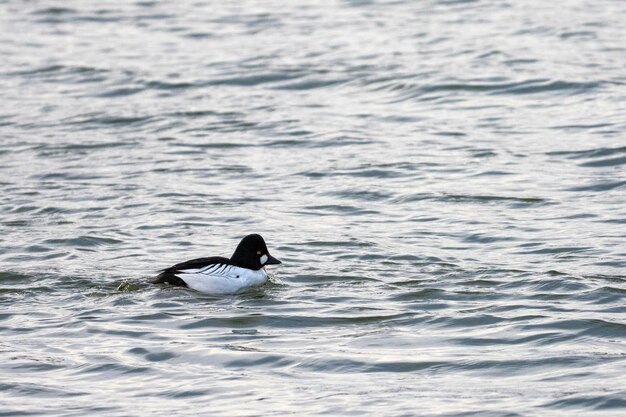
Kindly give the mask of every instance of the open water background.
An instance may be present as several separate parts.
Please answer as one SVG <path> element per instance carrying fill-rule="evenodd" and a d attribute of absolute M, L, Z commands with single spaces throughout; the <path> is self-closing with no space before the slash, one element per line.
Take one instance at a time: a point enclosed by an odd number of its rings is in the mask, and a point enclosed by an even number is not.
<path fill-rule="evenodd" d="M 529 1 L 32 1 L 0 0 L 0 415 L 224 416 L 287 415 L 429 416 L 622 415 L 626 414 L 626 2 L 614 0 Z M 217 297 L 145 283 L 157 270 L 188 258 L 230 254 L 243 235 L 256 232 L 264 235 L 273 254 L 285 263 L 271 270 L 271 284 L 237 296 Z"/>

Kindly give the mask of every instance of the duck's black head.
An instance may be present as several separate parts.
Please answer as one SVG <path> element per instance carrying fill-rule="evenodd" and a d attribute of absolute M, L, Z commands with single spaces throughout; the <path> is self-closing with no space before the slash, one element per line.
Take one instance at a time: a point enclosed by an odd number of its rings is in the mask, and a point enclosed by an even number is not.
<path fill-rule="evenodd" d="M 270 255 L 263 238 L 257 234 L 252 234 L 243 238 L 237 247 L 230 260 L 235 264 L 250 269 L 257 270 L 266 265 L 279 264 L 282 262 Z"/>

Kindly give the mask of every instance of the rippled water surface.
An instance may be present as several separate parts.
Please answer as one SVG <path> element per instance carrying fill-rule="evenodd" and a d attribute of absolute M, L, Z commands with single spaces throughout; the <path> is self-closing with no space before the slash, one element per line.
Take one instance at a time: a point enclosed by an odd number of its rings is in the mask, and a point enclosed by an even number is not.
<path fill-rule="evenodd" d="M 0 0 L 0 415 L 114 415 L 192 416 L 321 415 L 423 416 L 624 415 L 626 406 L 626 3 L 612 0 L 514 1 L 36 1 Z M 213 297 L 188 290 L 147 284 L 158 269 L 189 258 L 230 254 L 243 235 L 264 234 L 271 252 L 284 263 L 271 269 L 270 284 L 236 296 Z"/>

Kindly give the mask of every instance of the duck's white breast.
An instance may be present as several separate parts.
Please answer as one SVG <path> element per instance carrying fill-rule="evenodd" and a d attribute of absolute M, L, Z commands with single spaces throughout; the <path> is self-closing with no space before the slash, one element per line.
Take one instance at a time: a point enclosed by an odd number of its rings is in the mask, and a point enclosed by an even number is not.
<path fill-rule="evenodd" d="M 215 294 L 229 294 L 236 293 L 248 287 L 256 286 L 264 284 L 268 279 L 267 274 L 264 269 L 252 270 L 231 265 L 212 265 L 204 268 L 184 270 L 176 274 L 180 278 L 186 283 L 188 287 L 204 293 Z"/>

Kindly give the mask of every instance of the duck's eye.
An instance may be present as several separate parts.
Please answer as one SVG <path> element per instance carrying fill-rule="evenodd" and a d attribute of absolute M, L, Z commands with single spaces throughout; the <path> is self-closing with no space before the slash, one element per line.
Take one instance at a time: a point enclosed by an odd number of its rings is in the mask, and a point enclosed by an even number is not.
<path fill-rule="evenodd" d="M 257 255 L 261 255 L 262 252 L 261 251 L 257 251 Z"/>

